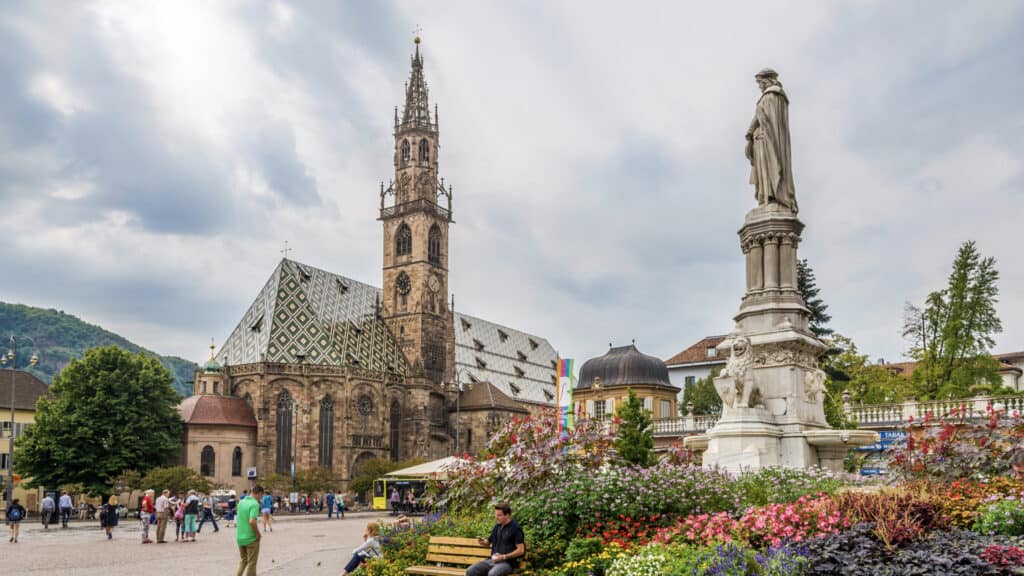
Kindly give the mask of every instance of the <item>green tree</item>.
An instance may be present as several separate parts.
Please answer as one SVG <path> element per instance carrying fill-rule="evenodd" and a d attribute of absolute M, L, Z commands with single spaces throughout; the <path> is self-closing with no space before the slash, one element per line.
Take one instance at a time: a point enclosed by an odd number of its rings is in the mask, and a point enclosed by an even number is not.
<path fill-rule="evenodd" d="M 413 459 L 395 462 L 390 460 L 382 459 L 372 459 L 365 462 L 360 468 L 357 475 L 350 481 L 348 489 L 355 495 L 364 496 L 372 487 L 373 481 L 393 471 L 411 467 L 426 462 L 422 459 Z"/>
<path fill-rule="evenodd" d="M 103 494 L 110 488 L 110 480 L 126 469 L 135 469 L 143 473 L 172 459 L 180 451 L 182 423 L 175 409 L 178 398 L 171 386 L 173 378 L 156 358 L 110 346 L 91 349 L 79 360 L 74 360 L 56 376 L 50 390 L 51 396 L 39 399 L 34 426 L 28 428 L 16 444 L 15 466 L 18 472 L 31 479 L 35 485 L 56 486 L 67 483 L 80 483 L 90 495 Z"/>
<path fill-rule="evenodd" d="M 321 492 L 324 493 L 330 490 L 337 490 L 340 483 L 338 478 L 330 468 L 322 467 L 314 467 L 316 468 L 305 469 L 297 471 L 295 481 L 296 489 L 300 492 L 309 494 Z"/>
<path fill-rule="evenodd" d="M 618 421 L 615 448 L 619 456 L 627 462 L 636 465 L 646 467 L 654 464 L 653 453 L 653 429 L 650 411 L 644 409 L 642 401 L 630 387 L 626 402 L 620 404 L 616 409 L 615 414 Z"/>
<path fill-rule="evenodd" d="M 910 354 L 919 364 L 912 377 L 915 392 L 922 399 L 953 397 L 964 397 L 998 388 L 1000 381 L 997 373 L 998 363 L 988 354 L 994 343 L 994 335 L 1002 331 L 1001 322 L 996 313 L 995 306 L 998 301 L 998 274 L 995 258 L 982 258 L 973 240 L 961 245 L 955 258 L 946 288 L 929 294 L 922 308 L 909 303 L 905 305 L 903 335 L 911 343 Z"/>
<path fill-rule="evenodd" d="M 832 334 L 833 330 L 827 327 L 832 318 L 827 312 L 828 306 L 819 296 L 820 290 L 816 285 L 816 280 L 813 270 L 805 259 L 797 260 L 797 286 L 810 313 L 809 326 L 811 331 L 820 339 L 824 338 Z"/>
<path fill-rule="evenodd" d="M 292 491 L 293 481 L 290 475 L 273 472 L 262 476 L 258 482 L 263 485 L 265 489 L 269 490 L 276 493 L 289 493 Z"/>
<path fill-rule="evenodd" d="M 851 403 L 858 404 L 894 403 L 903 401 L 909 392 L 909 382 L 904 378 L 877 364 L 871 364 L 868 355 L 860 353 L 852 339 L 834 332 L 831 337 L 825 338 L 824 342 L 832 353 L 822 357 L 821 366 L 827 375 L 824 409 L 827 422 L 834 428 L 856 428 L 856 423 L 848 418 L 843 407 L 842 396 L 844 392 L 849 394 Z"/>
<path fill-rule="evenodd" d="M 151 469 L 141 480 L 140 487 L 155 490 L 158 494 L 165 489 L 170 490 L 172 494 L 182 493 L 192 489 L 202 493 L 207 493 L 213 488 L 210 481 L 191 468 L 183 466 L 175 466 L 171 467 L 160 467 Z"/>
<path fill-rule="evenodd" d="M 684 415 L 687 405 L 692 401 L 694 414 L 705 414 L 720 413 L 722 408 L 722 402 L 720 397 L 715 389 L 713 379 L 718 376 L 721 370 L 719 367 L 714 367 L 707 377 L 698 380 L 693 384 L 689 386 L 685 386 L 683 397 L 683 404 L 679 409 Z"/>

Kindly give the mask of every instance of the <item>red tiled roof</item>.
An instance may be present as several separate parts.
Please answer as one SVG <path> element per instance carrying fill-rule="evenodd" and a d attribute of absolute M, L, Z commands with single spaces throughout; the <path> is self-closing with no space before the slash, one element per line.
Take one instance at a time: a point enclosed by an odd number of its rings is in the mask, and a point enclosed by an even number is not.
<path fill-rule="evenodd" d="M 39 398 L 49 393 L 47 384 L 32 374 L 23 370 L 17 370 L 15 374 L 15 397 L 14 402 L 16 410 L 34 411 Z M 11 384 L 11 369 L 0 369 L 0 408 L 10 410 Z"/>
<path fill-rule="evenodd" d="M 887 363 L 882 366 L 898 374 L 909 378 L 915 372 L 918 362 L 902 362 L 900 363 Z M 1019 372 L 1024 373 L 1021 369 L 1004 361 L 1000 361 L 996 372 Z M 994 355 L 993 357 L 997 359 L 1005 355 Z"/>
<path fill-rule="evenodd" d="M 182 419 L 186 424 L 201 425 L 223 425 L 249 427 L 256 427 L 257 423 L 251 407 L 242 398 L 208 395 L 198 395 L 184 399 L 177 408 Z"/>
<path fill-rule="evenodd" d="M 673 366 L 695 363 L 724 363 L 726 359 L 725 355 L 708 358 L 706 350 L 710 347 L 717 347 L 728 336 L 724 335 L 718 336 L 709 336 L 704 338 L 665 361 L 666 365 Z"/>

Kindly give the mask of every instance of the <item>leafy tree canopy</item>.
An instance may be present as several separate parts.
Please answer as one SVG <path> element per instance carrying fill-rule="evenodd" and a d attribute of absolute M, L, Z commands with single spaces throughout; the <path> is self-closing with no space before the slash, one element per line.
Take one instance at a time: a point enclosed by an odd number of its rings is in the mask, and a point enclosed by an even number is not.
<path fill-rule="evenodd" d="M 679 409 L 685 414 L 687 405 L 692 401 L 694 414 L 705 414 L 720 413 L 722 408 L 722 401 L 714 386 L 713 379 L 719 375 L 721 368 L 715 367 L 708 376 L 697 381 L 692 385 L 685 387 L 683 397 L 683 405 Z"/>
<path fill-rule="evenodd" d="M 170 386 L 173 380 L 169 372 L 153 357 L 109 346 L 88 350 L 82 359 L 73 361 L 56 376 L 50 390 L 51 396 L 39 399 L 34 423 L 16 442 L 15 468 L 37 485 L 56 486 L 68 483 L 79 483 L 92 495 L 104 493 L 110 488 L 111 481 L 125 470 L 136 470 L 143 473 L 172 459 L 180 449 L 182 423 L 175 409 L 179 397 Z"/>
<path fill-rule="evenodd" d="M 630 387 L 626 401 L 620 404 L 616 410 L 616 416 L 618 420 L 617 435 L 615 442 L 615 448 L 620 458 L 629 463 L 639 466 L 647 467 L 654 463 L 653 452 L 653 426 L 650 412 L 644 408 L 641 400 Z"/>
<path fill-rule="evenodd" d="M 208 493 L 212 488 L 210 481 L 191 468 L 183 466 L 174 466 L 172 467 L 160 467 L 151 469 L 142 479 L 138 487 L 144 489 L 154 489 L 158 494 L 167 488 L 173 494 L 182 493 L 192 490 L 202 493 Z"/>
<path fill-rule="evenodd" d="M 861 354 L 853 340 L 835 332 L 831 337 L 825 339 L 825 343 L 833 353 L 822 358 L 822 368 L 828 375 L 826 382 L 825 415 L 828 422 L 833 428 L 855 428 L 857 423 L 848 420 L 843 408 L 842 396 L 843 392 L 848 393 L 852 404 L 869 404 L 902 402 L 909 393 L 909 383 L 905 377 L 896 374 L 882 366 L 870 362 L 867 354 Z"/>
<path fill-rule="evenodd" d="M 340 483 L 339 479 L 330 468 L 322 467 L 298 470 L 296 473 L 295 484 L 297 491 L 308 494 L 317 493 L 325 493 L 330 490 L 337 490 Z"/>
<path fill-rule="evenodd" d="M 994 345 L 994 336 L 1003 330 L 995 309 L 999 293 L 997 283 L 999 276 L 994 257 L 983 258 L 972 240 L 961 245 L 955 258 L 946 288 L 929 294 L 922 308 L 909 303 L 905 306 L 903 335 L 911 343 L 910 354 L 919 363 L 912 378 L 916 395 L 922 399 L 970 396 L 980 392 L 988 392 L 999 387 L 998 363 L 990 357 L 989 351 Z"/>
<path fill-rule="evenodd" d="M 363 495 L 371 489 L 373 481 L 393 471 L 414 466 L 426 462 L 422 459 L 413 459 L 395 462 L 390 460 L 382 459 L 372 459 L 367 461 L 361 466 L 357 475 L 349 482 L 349 490 L 354 494 L 359 495 Z"/>

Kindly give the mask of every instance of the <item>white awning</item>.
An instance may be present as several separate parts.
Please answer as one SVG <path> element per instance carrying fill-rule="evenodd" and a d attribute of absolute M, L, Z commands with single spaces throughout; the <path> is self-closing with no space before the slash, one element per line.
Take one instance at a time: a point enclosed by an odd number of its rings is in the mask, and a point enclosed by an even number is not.
<path fill-rule="evenodd" d="M 443 479 L 447 477 L 447 470 L 465 461 L 454 456 L 444 458 L 428 462 L 407 468 L 390 472 L 385 476 L 393 478 L 439 478 Z"/>

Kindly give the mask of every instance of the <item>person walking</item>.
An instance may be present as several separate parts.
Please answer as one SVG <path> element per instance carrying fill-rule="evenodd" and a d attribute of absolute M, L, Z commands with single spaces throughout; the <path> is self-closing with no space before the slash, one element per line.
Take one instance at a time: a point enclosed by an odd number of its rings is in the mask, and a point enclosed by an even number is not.
<path fill-rule="evenodd" d="M 73 505 L 71 498 L 67 491 L 63 491 L 59 499 L 59 504 L 62 528 L 67 528 Z"/>
<path fill-rule="evenodd" d="M 169 490 L 164 489 L 159 497 L 156 499 L 154 508 L 156 513 L 157 526 L 156 531 L 156 543 L 166 543 L 165 536 L 167 524 L 171 506 L 169 495 Z"/>
<path fill-rule="evenodd" d="M 399 507 L 401 503 L 401 496 L 397 487 L 393 487 L 389 500 L 391 505 L 392 509 L 391 515 L 397 515 L 399 512 Z"/>
<path fill-rule="evenodd" d="M 332 490 L 329 490 L 325 498 L 326 505 L 328 514 L 328 518 L 331 519 L 334 511 L 335 503 L 335 496 Z"/>
<path fill-rule="evenodd" d="M 258 499 L 260 503 L 260 513 L 264 531 L 272 531 L 272 520 L 273 498 L 270 493 L 266 493 L 259 497 L 254 493 L 250 496 L 254 499 Z"/>
<path fill-rule="evenodd" d="M 232 492 L 227 503 L 227 510 L 224 516 L 226 523 L 226 527 L 236 526 L 237 522 L 235 521 L 238 501 L 236 499 L 234 494 Z"/>
<path fill-rule="evenodd" d="M 379 524 L 376 522 L 370 522 L 367 526 L 363 536 L 365 542 L 355 549 L 352 557 L 342 572 L 342 576 L 352 573 L 361 565 L 371 558 L 378 558 L 382 556 L 381 547 L 379 540 Z"/>
<path fill-rule="evenodd" d="M 201 516 L 197 530 L 197 533 L 201 532 L 201 529 L 204 523 L 208 520 L 213 524 L 214 532 L 220 532 L 214 515 L 213 504 L 214 502 L 212 496 L 208 495 L 204 495 L 202 499 L 202 507 Z"/>
<path fill-rule="evenodd" d="M 5 513 L 6 521 L 9 527 L 10 536 L 9 543 L 17 543 L 20 530 L 20 525 L 28 513 L 21 504 L 19 499 L 14 498 L 11 503 L 7 508 Z"/>
<path fill-rule="evenodd" d="M 79 509 L 78 519 L 83 521 L 88 519 L 90 506 L 85 495 L 84 494 L 80 496 L 78 509 Z M 66 524 L 63 526 L 66 528 Z"/>
<path fill-rule="evenodd" d="M 260 500 L 264 490 L 261 485 L 255 485 L 252 490 L 251 497 L 245 498 L 239 501 L 238 506 L 236 537 L 236 543 L 239 550 L 240 562 L 235 576 L 256 576 L 257 565 L 260 545 L 261 536 L 258 524 L 262 512 Z"/>
<path fill-rule="evenodd" d="M 56 511 L 56 504 L 51 496 L 47 495 L 41 500 L 40 509 L 41 520 L 45 530 L 48 530 L 49 523 L 53 521 L 53 516 Z"/>
<path fill-rule="evenodd" d="M 465 572 L 466 576 L 503 576 L 511 573 L 517 568 L 519 561 L 525 554 L 525 535 L 519 524 L 511 518 L 511 507 L 506 503 L 495 504 L 495 516 L 496 522 L 488 538 L 479 540 L 480 546 L 491 545 L 491 557 L 476 563 L 469 567 Z"/>
<path fill-rule="evenodd" d="M 100 516 L 101 527 L 105 530 L 108 540 L 112 540 L 112 528 L 118 525 L 118 499 L 116 495 L 111 495 L 106 504 L 103 505 Z"/>
<path fill-rule="evenodd" d="M 337 496 L 337 516 L 344 519 L 345 515 L 345 507 L 346 509 L 345 500 L 345 494 L 343 493 L 338 495 Z"/>
<path fill-rule="evenodd" d="M 411 515 L 415 512 L 416 504 L 416 499 L 412 489 L 407 492 L 406 505 L 407 510 L 406 511 L 407 514 Z"/>
<path fill-rule="evenodd" d="M 189 490 L 185 500 L 184 521 L 183 537 L 188 537 L 190 542 L 195 542 L 196 528 L 196 520 L 199 512 L 200 504 L 199 498 L 194 490 Z"/>
<path fill-rule="evenodd" d="M 180 493 L 172 499 L 172 504 L 174 511 L 174 519 L 176 526 L 176 542 L 185 542 L 183 527 L 184 525 L 184 519 L 185 503 L 183 494 Z"/>
<path fill-rule="evenodd" d="M 140 507 L 139 514 L 141 528 L 142 544 L 152 543 L 153 542 L 149 537 L 149 533 L 150 525 L 154 523 L 155 518 L 152 516 L 155 514 L 154 499 L 155 492 L 151 489 L 147 489 L 144 494 Z"/>

